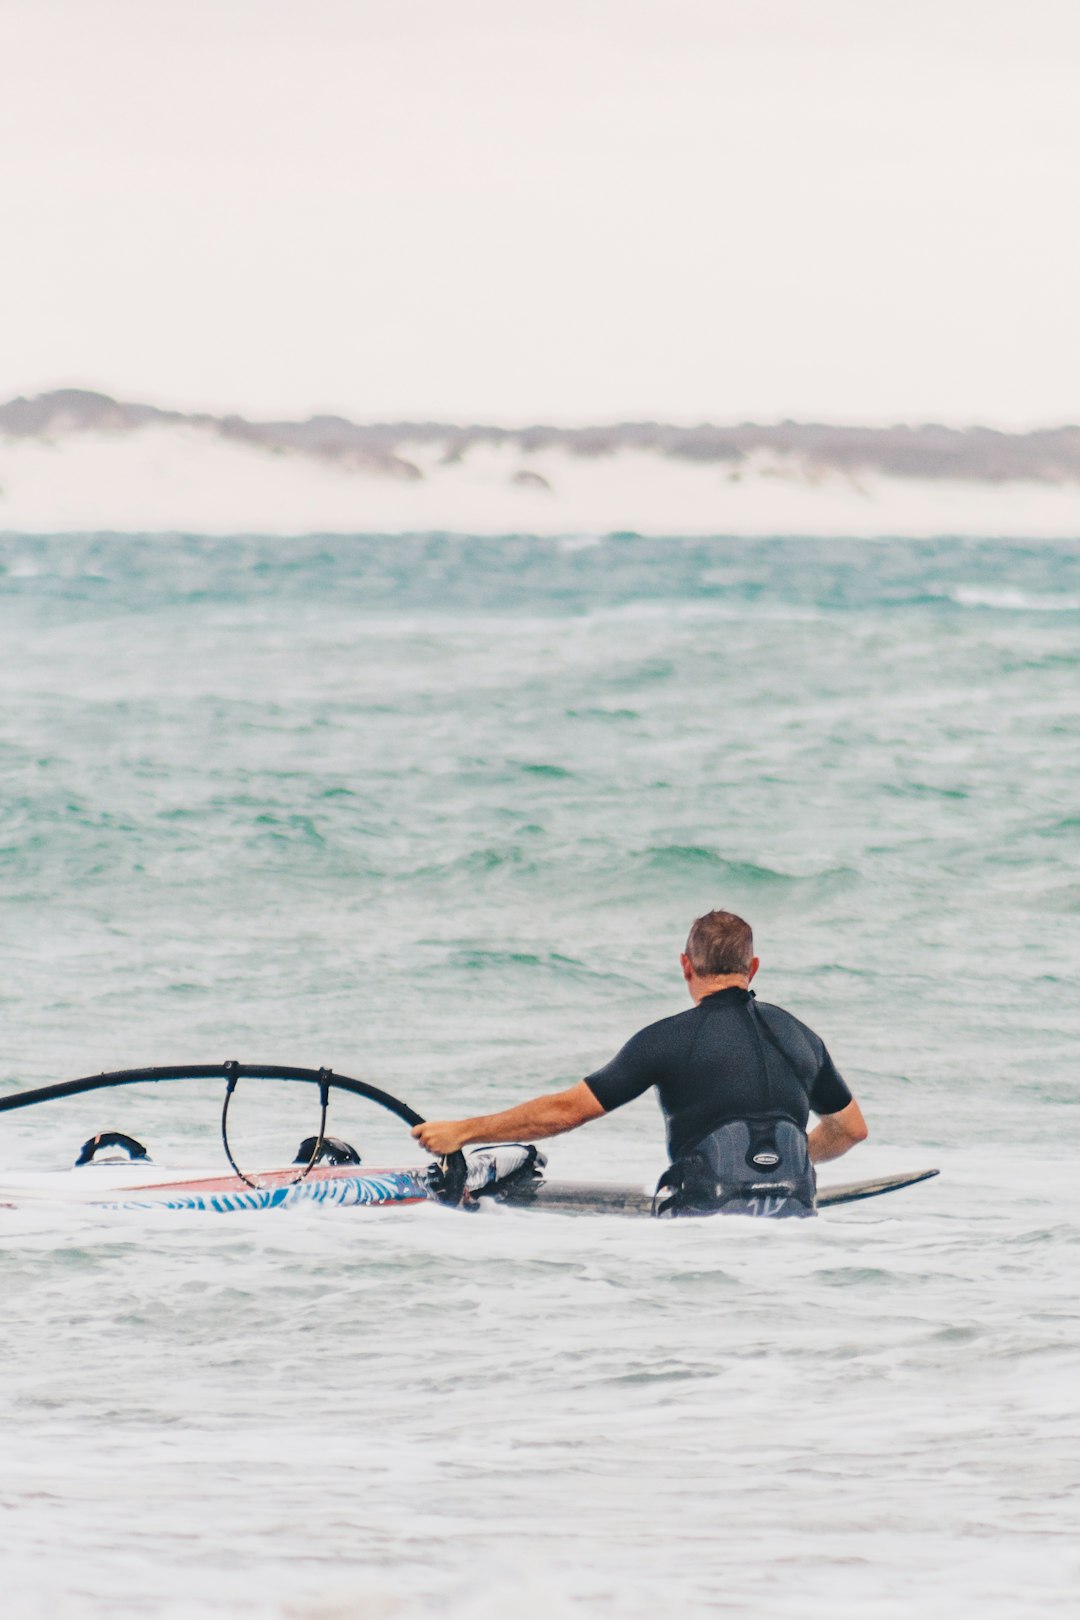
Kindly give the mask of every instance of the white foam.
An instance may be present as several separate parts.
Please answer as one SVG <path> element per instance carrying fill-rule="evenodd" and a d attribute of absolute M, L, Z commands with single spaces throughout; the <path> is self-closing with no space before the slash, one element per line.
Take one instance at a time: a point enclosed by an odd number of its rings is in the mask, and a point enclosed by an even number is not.
<path fill-rule="evenodd" d="M 948 593 L 951 600 L 962 606 L 980 607 L 1008 611 L 1043 612 L 1074 612 L 1080 610 L 1080 597 L 1063 593 L 1058 594 L 1032 593 L 1016 589 L 1000 589 L 966 586 L 959 586 Z"/>

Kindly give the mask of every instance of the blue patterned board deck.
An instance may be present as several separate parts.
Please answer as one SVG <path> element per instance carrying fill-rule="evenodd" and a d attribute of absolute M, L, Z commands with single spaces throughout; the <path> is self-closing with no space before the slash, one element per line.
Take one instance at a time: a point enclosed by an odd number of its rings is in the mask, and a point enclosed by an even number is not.
<path fill-rule="evenodd" d="M 162 1188 L 159 1194 L 98 1204 L 99 1208 L 123 1211 L 171 1210 L 228 1213 L 285 1208 L 308 1204 L 340 1206 L 381 1206 L 428 1201 L 424 1172 L 386 1171 L 299 1182 L 295 1184 L 226 1190 L 184 1191 L 182 1187 Z"/>

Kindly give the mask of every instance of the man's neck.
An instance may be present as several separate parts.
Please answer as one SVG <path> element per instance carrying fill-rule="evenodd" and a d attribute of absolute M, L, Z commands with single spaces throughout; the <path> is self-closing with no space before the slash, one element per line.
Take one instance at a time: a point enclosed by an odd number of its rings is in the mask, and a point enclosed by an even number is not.
<path fill-rule="evenodd" d="M 705 977 L 695 976 L 689 985 L 690 993 L 696 1005 L 707 997 L 733 987 L 748 991 L 749 979 L 746 973 Z"/>

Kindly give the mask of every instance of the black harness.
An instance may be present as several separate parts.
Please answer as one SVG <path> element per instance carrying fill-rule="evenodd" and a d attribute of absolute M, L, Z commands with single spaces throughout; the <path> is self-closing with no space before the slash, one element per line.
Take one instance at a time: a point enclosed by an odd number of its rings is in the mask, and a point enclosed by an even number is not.
<path fill-rule="evenodd" d="M 663 1216 L 738 1214 L 775 1218 L 803 1218 L 816 1215 L 816 1175 L 810 1159 L 806 1132 L 794 1121 L 783 1116 L 724 1121 L 672 1164 L 659 1180 L 653 1202 L 653 1214 Z"/>

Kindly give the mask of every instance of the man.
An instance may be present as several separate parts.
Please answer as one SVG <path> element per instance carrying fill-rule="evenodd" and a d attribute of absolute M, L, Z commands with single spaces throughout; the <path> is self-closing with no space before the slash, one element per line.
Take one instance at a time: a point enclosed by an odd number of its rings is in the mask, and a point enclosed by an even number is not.
<path fill-rule="evenodd" d="M 525 1141 L 567 1132 L 636 1098 L 655 1085 L 666 1121 L 672 1165 L 661 1180 L 662 1213 L 718 1212 L 779 1216 L 814 1214 L 814 1164 L 839 1157 L 868 1136 L 863 1115 L 819 1037 L 785 1010 L 758 1002 L 749 987 L 759 967 L 749 924 L 731 912 L 712 911 L 694 921 L 680 961 L 694 1008 L 648 1026 L 630 1039 L 610 1063 L 570 1089 L 534 1099 L 501 1113 L 456 1121 L 426 1122 L 412 1133 L 432 1154 L 447 1155 L 472 1142 Z M 807 1136 L 810 1110 L 820 1119 Z"/>

